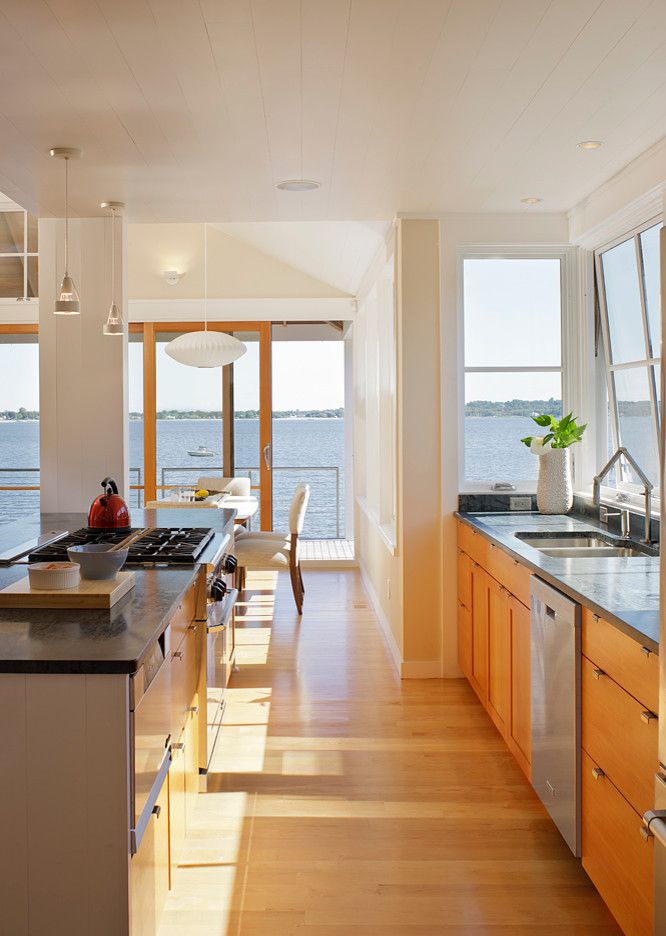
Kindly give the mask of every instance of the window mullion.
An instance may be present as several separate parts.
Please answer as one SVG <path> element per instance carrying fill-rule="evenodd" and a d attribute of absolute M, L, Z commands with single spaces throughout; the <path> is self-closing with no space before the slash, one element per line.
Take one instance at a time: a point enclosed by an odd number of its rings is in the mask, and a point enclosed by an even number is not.
<path fill-rule="evenodd" d="M 639 233 L 634 235 L 634 241 L 638 273 L 639 287 L 646 353 L 646 358 L 652 358 L 652 351 L 649 330 L 645 289 L 645 273 L 643 263 L 643 258 Z M 660 438 L 655 380 L 653 367 L 647 365 L 650 397 L 651 403 L 653 427 L 656 439 L 656 447 L 658 452 L 660 447 Z"/>

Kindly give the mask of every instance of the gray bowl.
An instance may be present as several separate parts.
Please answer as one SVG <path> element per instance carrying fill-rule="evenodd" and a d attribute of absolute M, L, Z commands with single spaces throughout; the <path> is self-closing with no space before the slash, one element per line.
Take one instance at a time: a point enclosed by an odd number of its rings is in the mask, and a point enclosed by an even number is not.
<path fill-rule="evenodd" d="M 81 578 L 89 580 L 111 580 L 116 578 L 117 573 L 125 563 L 128 553 L 128 548 L 123 548 L 110 553 L 114 544 L 95 543 L 97 544 L 85 544 L 71 547 L 67 550 L 70 561 L 78 563 L 81 569 Z"/>

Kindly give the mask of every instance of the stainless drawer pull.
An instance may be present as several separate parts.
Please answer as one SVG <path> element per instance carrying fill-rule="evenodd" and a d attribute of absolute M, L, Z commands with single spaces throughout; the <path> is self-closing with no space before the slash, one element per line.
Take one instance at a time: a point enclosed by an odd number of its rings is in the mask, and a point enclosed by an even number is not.
<path fill-rule="evenodd" d="M 152 813 L 158 820 L 161 814 L 161 806 L 156 804 L 152 809 Z"/>
<path fill-rule="evenodd" d="M 175 651 L 172 655 L 172 659 L 182 659 L 183 657 L 183 652 L 181 651 Z"/>
<path fill-rule="evenodd" d="M 605 777 L 605 772 L 600 768 L 596 766 L 592 768 L 592 775 L 595 780 Z"/>
<path fill-rule="evenodd" d="M 650 649 L 644 646 L 641 646 L 641 653 L 645 655 L 645 656 L 649 658 L 652 652 Z"/>
<path fill-rule="evenodd" d="M 649 724 L 653 720 L 657 720 L 657 715 L 652 712 L 648 710 L 641 711 L 640 718 L 644 723 Z"/>
<path fill-rule="evenodd" d="M 193 714 L 197 714 L 199 710 L 199 706 L 198 705 L 194 705 L 189 708 L 189 711 Z"/>
<path fill-rule="evenodd" d="M 598 680 L 599 679 L 606 675 L 606 674 L 602 669 L 598 668 L 594 668 L 593 670 L 593 674 L 594 678 Z"/>

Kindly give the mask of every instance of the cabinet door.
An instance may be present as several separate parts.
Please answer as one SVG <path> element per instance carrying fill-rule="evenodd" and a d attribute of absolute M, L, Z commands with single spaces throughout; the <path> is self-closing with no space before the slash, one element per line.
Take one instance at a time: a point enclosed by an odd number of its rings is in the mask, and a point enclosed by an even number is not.
<path fill-rule="evenodd" d="M 186 834 L 186 744 L 185 731 L 184 730 L 177 742 L 172 745 L 172 761 L 168 776 L 169 780 L 170 841 L 170 853 L 171 883 L 173 883 L 174 871 L 179 861 Z"/>
<path fill-rule="evenodd" d="M 130 868 L 131 906 L 131 936 L 155 936 L 169 887 L 169 804 L 166 781 L 156 801 L 152 816 L 142 838 L 138 852 L 132 858 Z"/>
<path fill-rule="evenodd" d="M 468 679 L 472 679 L 472 660 L 473 644 L 472 621 L 472 612 L 460 601 L 458 601 L 458 662 L 463 673 Z"/>
<path fill-rule="evenodd" d="M 496 726 L 503 736 L 507 737 L 509 728 L 511 697 L 511 662 L 509 600 L 508 592 L 493 579 L 489 577 L 488 586 L 489 591 L 488 604 L 488 711 Z"/>
<path fill-rule="evenodd" d="M 468 555 L 459 549 L 457 563 L 458 599 L 469 611 L 472 607 L 472 561 Z"/>
<path fill-rule="evenodd" d="M 199 790 L 199 760 L 198 739 L 199 735 L 198 716 L 198 707 L 195 700 L 192 706 L 184 734 L 185 805 L 186 809 L 186 831 L 188 831 L 193 815 Z"/>
<path fill-rule="evenodd" d="M 489 578 L 486 573 L 478 564 L 474 563 L 472 569 L 472 671 L 470 675 L 470 682 L 485 706 L 488 696 L 488 626 L 489 604 Z"/>
<path fill-rule="evenodd" d="M 582 864 L 599 892 L 627 936 L 650 936 L 653 932 L 653 839 L 645 840 L 641 835 L 641 818 L 614 786 L 610 779 L 584 751 L 582 757 Z"/>
<path fill-rule="evenodd" d="M 509 611 L 511 627 L 511 705 L 509 746 L 524 772 L 530 779 L 531 745 L 531 715 L 530 711 L 531 699 L 531 646 L 530 610 L 512 595 L 509 600 Z"/>

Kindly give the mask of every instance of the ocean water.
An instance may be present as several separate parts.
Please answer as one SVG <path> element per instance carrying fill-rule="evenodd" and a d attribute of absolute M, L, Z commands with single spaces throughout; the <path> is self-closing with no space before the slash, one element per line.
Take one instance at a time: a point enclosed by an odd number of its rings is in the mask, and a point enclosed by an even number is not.
<path fill-rule="evenodd" d="M 273 422 L 273 527 L 287 530 L 288 509 L 295 486 L 302 479 L 312 486 L 304 534 L 308 538 L 332 538 L 345 535 L 344 421 L 339 419 L 280 419 Z M 471 481 L 536 480 L 539 460 L 519 441 L 523 436 L 535 434 L 535 425 L 529 417 L 465 417 L 466 478 Z M 194 485 L 200 475 L 222 473 L 222 428 L 220 420 L 159 420 L 157 430 L 158 483 L 172 484 Z M 38 424 L 34 422 L 0 422 L 0 469 L 33 468 L 39 464 Z M 658 459 L 650 444 L 652 428 L 646 417 L 623 417 L 621 430 L 624 442 L 656 483 L 658 479 Z M 259 484 L 259 420 L 236 420 L 235 461 L 238 474 L 250 475 L 253 484 Z M 0 492 L 0 524 L 34 512 L 39 509 L 39 492 Z M 130 463 L 133 469 L 143 464 L 143 424 L 139 421 L 130 421 Z M 38 484 L 40 474 L 1 470 L 0 486 Z M 211 458 L 192 457 L 187 453 L 200 445 L 206 446 L 217 454 Z M 132 491 L 131 504 L 138 507 L 140 492 Z M 139 473 L 133 470 L 130 483 L 139 483 Z M 259 515 L 252 520 L 252 528 L 259 529 Z"/>
<path fill-rule="evenodd" d="M 345 535 L 344 421 L 340 419 L 278 419 L 273 423 L 273 527 L 287 530 L 289 507 L 295 486 L 301 479 L 311 485 L 311 494 L 304 535 L 310 538 L 332 538 Z M 163 483 L 194 485 L 200 475 L 222 473 L 222 420 L 159 420 L 157 427 L 157 466 L 158 484 Z M 15 470 L 37 467 L 39 463 L 39 425 L 35 422 L 0 422 L 0 469 L 13 469 L 0 471 L 0 486 L 39 484 L 39 472 L 27 473 Z M 237 420 L 235 427 L 235 462 L 238 474 L 249 475 L 258 486 L 260 457 L 258 420 Z M 39 510 L 39 492 L 16 492 L 0 491 L 0 524 Z M 130 424 L 130 465 L 133 469 L 143 465 L 143 422 L 132 420 Z M 192 457 L 187 453 L 201 445 L 218 454 L 210 458 Z M 140 492 L 132 491 L 131 506 L 138 506 Z M 139 483 L 138 471 L 131 471 L 131 484 Z M 253 528 L 259 529 L 259 518 L 257 514 L 252 521 Z"/>

